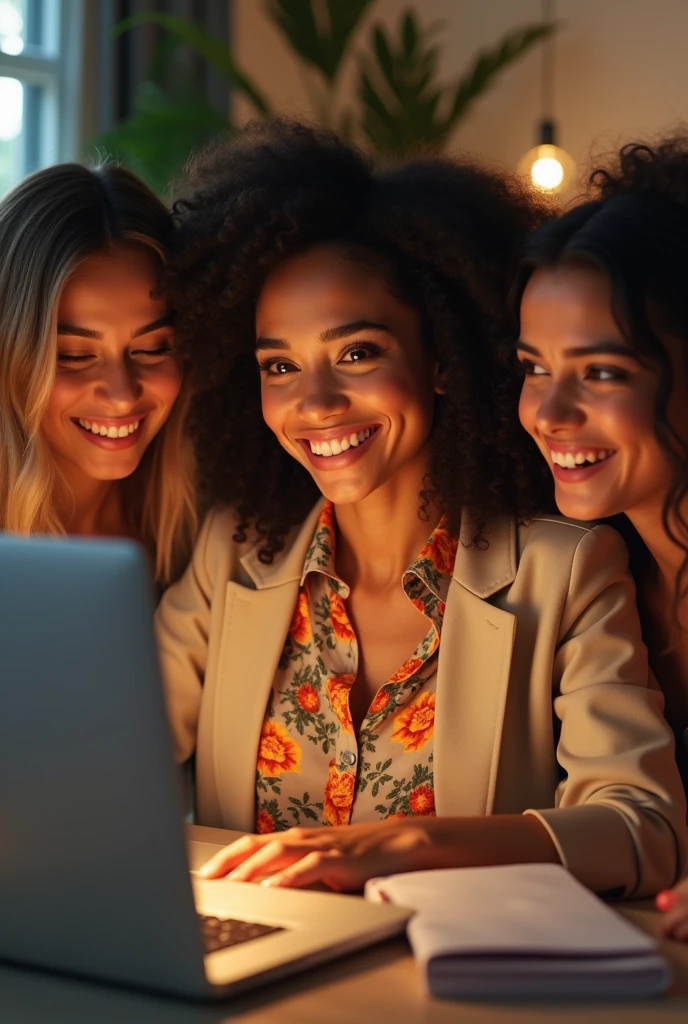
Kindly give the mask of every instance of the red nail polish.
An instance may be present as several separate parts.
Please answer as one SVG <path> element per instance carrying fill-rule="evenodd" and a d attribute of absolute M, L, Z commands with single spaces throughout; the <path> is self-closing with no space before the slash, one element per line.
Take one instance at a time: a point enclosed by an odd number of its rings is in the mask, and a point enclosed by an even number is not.
<path fill-rule="evenodd" d="M 666 911 L 675 905 L 677 898 L 676 894 L 670 890 L 663 890 L 658 893 L 656 897 L 656 907 L 662 911 Z"/>

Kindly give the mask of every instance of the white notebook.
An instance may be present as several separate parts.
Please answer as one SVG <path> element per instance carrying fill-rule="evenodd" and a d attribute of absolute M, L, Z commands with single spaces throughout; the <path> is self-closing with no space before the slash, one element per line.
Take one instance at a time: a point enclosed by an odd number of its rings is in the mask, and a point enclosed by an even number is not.
<path fill-rule="evenodd" d="M 620 917 L 560 866 L 545 864 L 517 865 L 415 872 L 374 879 L 366 884 L 367 898 L 392 902 L 417 910 L 408 927 L 409 940 L 430 994 L 440 997 L 484 998 L 525 997 L 570 998 L 651 996 L 665 992 L 671 980 L 669 968 L 651 937 Z"/>

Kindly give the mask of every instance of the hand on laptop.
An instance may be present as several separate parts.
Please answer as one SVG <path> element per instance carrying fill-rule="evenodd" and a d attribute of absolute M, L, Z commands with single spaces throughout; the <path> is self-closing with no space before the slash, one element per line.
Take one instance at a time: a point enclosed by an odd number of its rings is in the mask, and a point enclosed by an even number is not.
<path fill-rule="evenodd" d="M 677 940 L 688 941 L 688 877 L 677 884 L 673 889 L 660 892 L 656 899 L 657 908 L 664 912 L 661 922 L 661 930 L 663 935 Z"/>
<path fill-rule="evenodd" d="M 228 875 L 232 880 L 253 881 L 262 878 L 262 884 L 290 887 L 304 887 L 322 883 L 336 891 L 357 891 L 370 877 L 415 870 L 495 864 L 537 862 L 559 862 L 559 856 L 546 830 L 535 817 L 528 815 L 499 815 L 461 818 L 435 817 L 399 817 L 371 823 L 307 829 L 295 827 L 284 832 L 243 837 L 221 851 L 197 873 L 203 878 L 218 878 Z"/>
<path fill-rule="evenodd" d="M 223 849 L 202 867 L 198 873 L 203 878 L 219 878 L 228 875 L 232 880 L 250 881 L 266 876 L 261 884 L 288 887 L 303 887 L 321 883 L 336 891 L 354 891 L 362 889 L 366 879 L 377 875 L 438 866 L 439 847 L 435 836 L 437 819 L 395 819 L 375 823 L 306 829 L 294 828 L 277 834 L 245 836 Z"/>

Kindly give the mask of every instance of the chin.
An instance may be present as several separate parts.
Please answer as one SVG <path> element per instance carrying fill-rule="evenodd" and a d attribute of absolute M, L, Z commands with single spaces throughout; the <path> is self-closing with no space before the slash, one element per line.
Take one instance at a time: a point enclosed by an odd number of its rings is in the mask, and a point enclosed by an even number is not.
<path fill-rule="evenodd" d="M 565 517 L 585 522 L 603 519 L 616 514 L 618 510 L 614 508 L 610 508 L 600 504 L 578 501 L 569 497 L 563 497 L 555 493 L 555 499 L 558 510 Z"/>
<path fill-rule="evenodd" d="M 316 484 L 324 497 L 328 500 L 337 505 L 352 504 L 359 502 L 366 498 L 375 489 L 364 486 L 357 482 L 319 480 L 315 479 Z"/>

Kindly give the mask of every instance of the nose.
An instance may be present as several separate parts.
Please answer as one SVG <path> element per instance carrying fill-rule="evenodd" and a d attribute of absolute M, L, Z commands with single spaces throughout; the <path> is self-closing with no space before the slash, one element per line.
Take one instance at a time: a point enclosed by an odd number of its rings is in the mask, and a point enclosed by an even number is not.
<path fill-rule="evenodd" d="M 125 358 L 115 363 L 109 364 L 105 369 L 96 389 L 96 394 L 98 398 L 113 414 L 122 415 L 129 413 L 140 398 L 142 393 L 142 384 L 138 377 L 135 366 L 129 363 Z"/>
<path fill-rule="evenodd" d="M 298 402 L 298 413 L 303 420 L 316 425 L 343 414 L 350 408 L 350 401 L 337 378 L 330 372 L 324 371 L 311 374 L 303 374 L 301 392 Z"/>
<path fill-rule="evenodd" d="M 559 382 L 552 380 L 545 393 L 541 396 L 535 418 L 538 431 L 542 434 L 552 436 L 565 430 L 582 426 L 585 421 L 585 412 L 577 398 L 575 387 L 566 382 Z"/>

